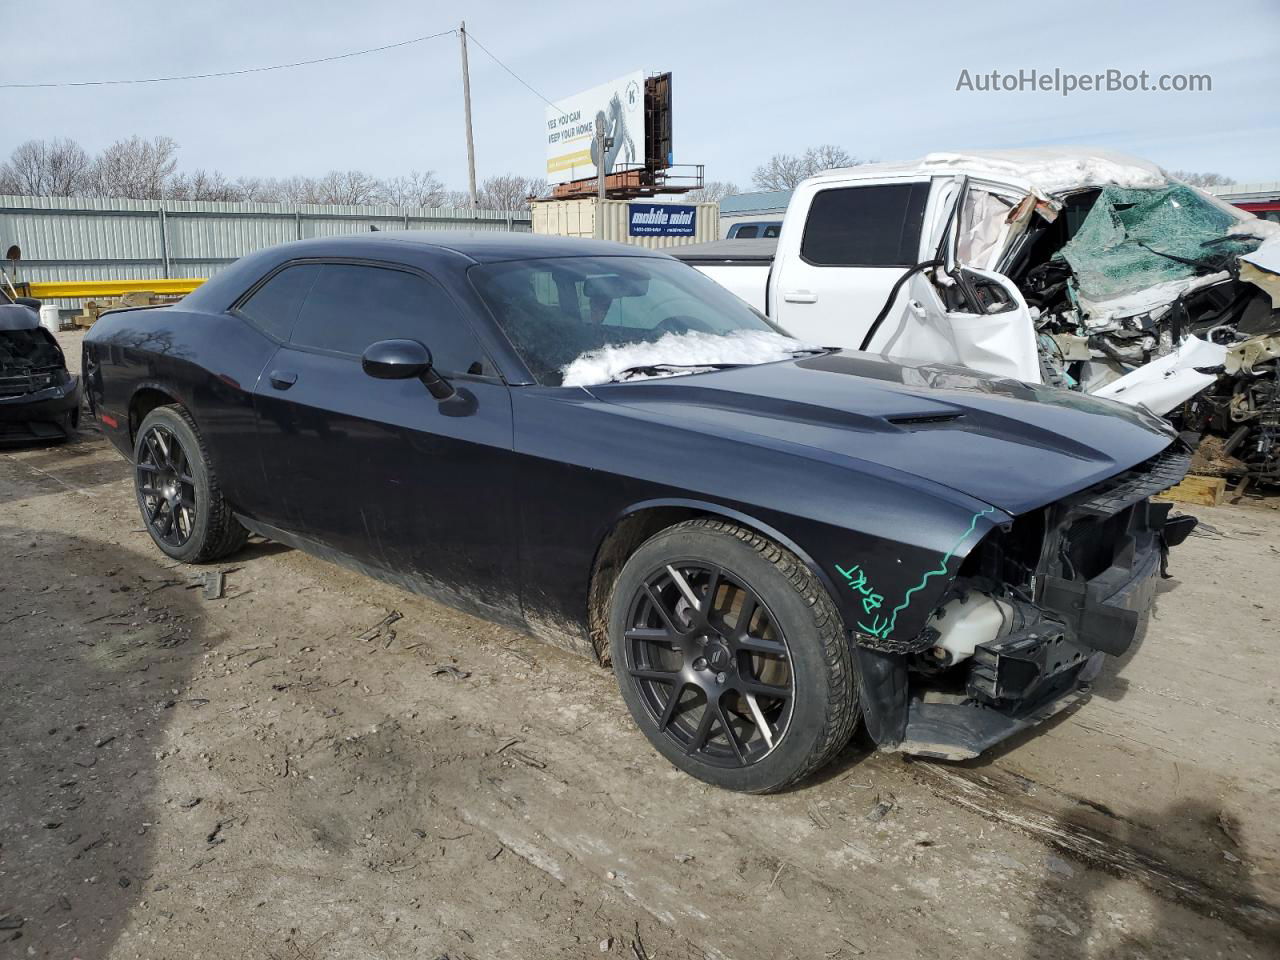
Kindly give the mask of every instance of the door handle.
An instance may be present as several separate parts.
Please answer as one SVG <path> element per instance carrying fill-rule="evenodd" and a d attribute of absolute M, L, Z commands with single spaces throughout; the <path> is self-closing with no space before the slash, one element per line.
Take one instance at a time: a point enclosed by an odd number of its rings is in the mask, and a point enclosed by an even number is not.
<path fill-rule="evenodd" d="M 272 386 L 280 390 L 286 390 L 296 383 L 297 379 L 297 373 L 289 371 L 274 370 L 269 375 L 269 379 Z"/>
<path fill-rule="evenodd" d="M 783 291 L 783 297 L 784 301 L 792 303 L 816 303 L 818 299 L 817 295 L 807 290 L 795 290 L 793 291 Z"/>

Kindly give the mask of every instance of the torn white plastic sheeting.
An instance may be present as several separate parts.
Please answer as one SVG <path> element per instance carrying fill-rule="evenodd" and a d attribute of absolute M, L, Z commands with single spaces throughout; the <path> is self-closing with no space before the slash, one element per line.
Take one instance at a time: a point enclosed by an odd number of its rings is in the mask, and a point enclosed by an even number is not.
<path fill-rule="evenodd" d="M 1223 364 L 1228 349 L 1224 346 L 1192 336 L 1186 339 L 1178 349 L 1143 366 L 1095 391 L 1094 396 L 1112 399 L 1134 406 L 1141 404 L 1157 414 L 1164 415 L 1209 386 L 1217 379 L 1217 374 L 1203 374 L 1196 371 L 1195 367 L 1213 368 Z"/>
<path fill-rule="evenodd" d="M 697 368 L 725 364 L 759 364 L 787 359 L 798 352 L 821 349 L 778 333 L 760 330 L 737 330 L 723 336 L 693 331 L 681 334 L 667 333 L 656 341 L 608 346 L 583 354 L 563 368 L 564 386 L 586 386 L 610 382 L 624 371 L 636 367 L 660 367 L 666 364 Z M 686 369 L 652 374 L 637 374 L 629 379 L 679 375 L 697 371 Z"/>

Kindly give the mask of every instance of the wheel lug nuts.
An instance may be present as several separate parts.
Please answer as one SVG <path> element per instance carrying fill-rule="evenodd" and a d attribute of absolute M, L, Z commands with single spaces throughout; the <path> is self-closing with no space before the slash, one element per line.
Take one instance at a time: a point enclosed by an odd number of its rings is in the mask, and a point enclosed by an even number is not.
<path fill-rule="evenodd" d="M 725 683 L 727 676 L 725 672 L 720 672 L 716 674 L 716 679 L 718 683 Z"/>
<path fill-rule="evenodd" d="M 693 665 L 695 669 L 700 670 L 706 669 L 707 665 L 706 661 L 703 657 L 699 657 L 694 660 Z"/>

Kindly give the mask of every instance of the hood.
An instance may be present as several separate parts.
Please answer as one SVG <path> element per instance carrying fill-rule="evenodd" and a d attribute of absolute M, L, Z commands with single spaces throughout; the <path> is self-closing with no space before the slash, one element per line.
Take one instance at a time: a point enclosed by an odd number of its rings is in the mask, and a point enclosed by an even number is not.
<path fill-rule="evenodd" d="M 589 391 L 602 402 L 621 405 L 677 425 L 700 428 L 781 450 L 805 449 L 803 455 L 856 469 L 871 464 L 937 483 L 1015 515 L 1060 499 L 1154 456 L 1172 442 L 1176 434 L 1162 420 L 1144 410 L 1067 391 L 987 376 L 964 368 L 925 363 L 891 362 L 874 355 L 845 351 L 810 358 L 665 379 L 594 386 Z"/>
<path fill-rule="evenodd" d="M 0 302 L 0 331 L 34 330 L 40 327 L 38 313 L 30 307 L 23 304 Z"/>

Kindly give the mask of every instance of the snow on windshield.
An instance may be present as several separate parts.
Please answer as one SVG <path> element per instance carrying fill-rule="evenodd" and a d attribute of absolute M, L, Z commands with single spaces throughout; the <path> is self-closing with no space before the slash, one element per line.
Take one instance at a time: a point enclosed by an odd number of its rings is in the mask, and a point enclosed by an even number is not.
<path fill-rule="evenodd" d="M 584 353 L 563 368 L 563 386 L 585 386 L 610 382 L 616 379 L 639 379 L 695 373 L 724 364 L 752 365 L 787 359 L 799 353 L 821 349 L 776 332 L 756 330 L 738 330 L 722 335 L 697 332 L 668 333 L 655 341 L 610 345 Z M 623 372 L 638 367 L 660 367 L 673 364 L 680 368 L 642 372 L 638 371 L 622 377 Z"/>

